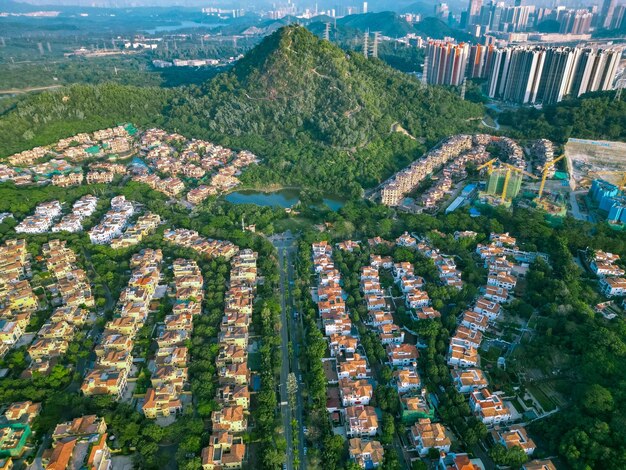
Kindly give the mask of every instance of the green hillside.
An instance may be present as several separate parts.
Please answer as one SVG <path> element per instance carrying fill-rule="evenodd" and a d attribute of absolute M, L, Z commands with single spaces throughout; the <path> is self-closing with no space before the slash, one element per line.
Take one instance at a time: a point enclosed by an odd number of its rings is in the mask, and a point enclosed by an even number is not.
<path fill-rule="evenodd" d="M 396 71 L 374 59 L 367 60 L 360 53 L 348 53 L 320 39 L 302 27 L 288 26 L 268 37 L 237 64 L 231 72 L 223 74 L 189 95 L 185 101 L 172 108 L 170 124 L 177 129 L 188 129 L 191 134 L 217 139 L 234 146 L 241 145 L 252 149 L 267 157 L 265 167 L 256 173 L 247 173 L 261 181 L 278 181 L 288 184 L 306 183 L 319 188 L 356 191 L 361 186 L 373 186 L 396 169 L 417 157 L 424 147 L 419 140 L 429 145 L 445 136 L 470 128 L 470 120 L 481 115 L 481 107 L 460 100 L 450 92 L 436 87 L 425 88 L 414 78 Z M 393 122 L 400 122 L 418 141 L 389 132 Z"/>
<path fill-rule="evenodd" d="M 0 157 L 40 145 L 47 145 L 61 138 L 81 132 L 89 132 L 122 122 L 131 121 L 138 125 L 156 124 L 163 123 L 165 108 L 177 92 L 167 88 L 125 86 L 111 83 L 100 85 L 75 85 L 57 90 L 29 96 L 6 108 L 0 108 Z"/>
<path fill-rule="evenodd" d="M 396 13 L 389 11 L 384 12 L 350 15 L 337 20 L 337 24 L 343 26 L 364 31 L 369 29 L 371 32 L 378 31 L 383 35 L 391 37 L 403 37 L 410 33 L 414 33 L 415 31 L 411 24 L 401 18 Z"/>
<path fill-rule="evenodd" d="M 362 187 L 371 187 L 419 156 L 426 148 L 445 136 L 470 129 L 482 113 L 481 106 L 459 100 L 457 96 L 443 88 L 423 86 L 411 76 L 397 72 L 377 59 L 366 59 L 362 54 L 347 52 L 319 38 L 300 26 L 283 27 L 266 38 L 233 68 L 201 86 L 175 89 L 137 88 L 108 84 L 100 86 L 75 86 L 26 98 L 0 116 L 0 157 L 33 146 L 54 142 L 58 138 L 107 126 L 122 121 L 132 121 L 141 126 L 160 125 L 192 137 L 205 138 L 237 148 L 248 148 L 264 158 L 263 165 L 246 173 L 247 183 L 263 187 L 273 183 L 305 186 L 342 193 L 359 194 Z M 398 121 L 416 140 L 391 132 L 391 126 Z"/>

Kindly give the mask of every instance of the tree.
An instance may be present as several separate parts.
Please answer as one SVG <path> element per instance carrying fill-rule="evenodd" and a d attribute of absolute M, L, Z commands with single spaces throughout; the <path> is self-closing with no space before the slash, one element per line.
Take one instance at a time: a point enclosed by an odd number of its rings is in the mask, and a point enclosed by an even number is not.
<path fill-rule="evenodd" d="M 608 412 L 612 410 L 614 406 L 613 396 L 609 390 L 598 384 L 589 385 L 583 394 L 581 402 L 582 406 L 586 409 L 586 411 L 592 415 Z"/>

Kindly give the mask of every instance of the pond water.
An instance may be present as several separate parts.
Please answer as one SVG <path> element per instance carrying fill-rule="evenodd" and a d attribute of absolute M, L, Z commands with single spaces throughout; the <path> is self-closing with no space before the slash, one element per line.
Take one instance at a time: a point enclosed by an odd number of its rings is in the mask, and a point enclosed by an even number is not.
<path fill-rule="evenodd" d="M 253 204 L 261 206 L 266 206 L 286 208 L 290 208 L 296 205 L 299 201 L 299 191 L 294 189 L 283 189 L 273 192 L 265 192 L 253 190 L 243 190 L 230 193 L 223 198 L 229 202 L 235 204 Z M 331 210 L 336 211 L 345 205 L 345 201 L 336 197 L 329 196 L 322 198 L 322 203 L 329 207 Z M 322 204 L 315 204 L 312 206 L 319 206 Z"/>

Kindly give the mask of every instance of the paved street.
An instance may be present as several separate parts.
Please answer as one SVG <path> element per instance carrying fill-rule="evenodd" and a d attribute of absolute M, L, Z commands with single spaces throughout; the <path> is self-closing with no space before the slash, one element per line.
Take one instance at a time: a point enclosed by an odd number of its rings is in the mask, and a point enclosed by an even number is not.
<path fill-rule="evenodd" d="M 271 240 L 277 250 L 279 263 L 281 308 L 281 341 L 282 361 L 280 379 L 280 393 L 282 420 L 287 446 L 287 469 L 306 469 L 304 451 L 303 412 L 300 382 L 296 396 L 296 402 L 294 406 L 295 413 L 293 415 L 291 405 L 288 400 L 287 380 L 290 372 L 293 372 L 299 382 L 300 372 L 297 358 L 300 350 L 293 313 L 295 308 L 292 290 L 295 278 L 294 265 L 294 257 L 296 250 L 295 239 L 288 233 L 274 236 Z M 297 451 L 293 449 L 292 419 L 297 419 L 299 434 L 298 439 L 299 445 Z M 295 361 L 290 361 L 288 345 L 291 338 Z"/>

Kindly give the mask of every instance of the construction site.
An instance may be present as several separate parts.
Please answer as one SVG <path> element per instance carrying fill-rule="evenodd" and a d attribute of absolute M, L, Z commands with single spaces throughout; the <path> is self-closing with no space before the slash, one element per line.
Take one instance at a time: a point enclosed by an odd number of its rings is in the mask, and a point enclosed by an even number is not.
<path fill-rule="evenodd" d="M 575 191 L 589 188 L 593 180 L 600 179 L 619 186 L 626 173 L 626 143 L 619 142 L 579 139 L 570 138 L 565 146 L 565 153 L 568 163 L 568 171 L 570 175 L 570 188 Z"/>
<path fill-rule="evenodd" d="M 384 204 L 408 212 L 435 211 L 445 208 L 447 214 L 462 206 L 471 205 L 474 201 L 484 204 L 510 207 L 513 202 L 517 205 L 541 210 L 553 217 L 564 217 L 569 210 L 573 216 L 581 220 L 597 220 L 594 205 L 589 203 L 584 187 L 589 187 L 592 180 L 603 179 L 613 182 L 621 190 L 626 184 L 626 173 L 620 168 L 624 165 L 618 155 L 626 155 L 626 144 L 590 144 L 586 141 L 571 139 L 565 152 L 555 152 L 560 149 L 547 139 L 538 139 L 525 143 L 525 148 L 514 140 L 506 137 L 479 134 L 454 136 L 442 142 L 419 159 L 387 180 L 377 188 L 380 201 Z M 464 169 L 467 164 L 475 169 L 470 174 Z M 475 188 L 466 194 L 461 190 L 465 187 Z M 591 147 L 594 152 L 585 149 Z"/>

